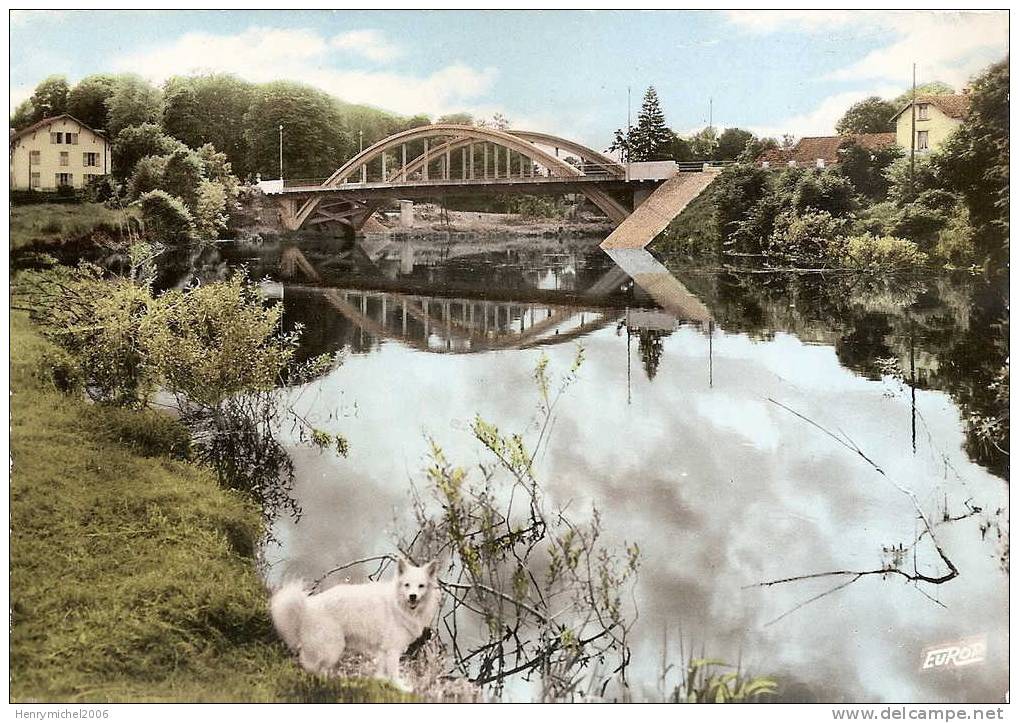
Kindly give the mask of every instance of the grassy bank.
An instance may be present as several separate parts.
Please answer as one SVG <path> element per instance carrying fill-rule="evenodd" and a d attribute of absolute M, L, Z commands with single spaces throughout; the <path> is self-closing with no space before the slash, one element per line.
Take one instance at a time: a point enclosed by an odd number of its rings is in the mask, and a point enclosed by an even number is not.
<path fill-rule="evenodd" d="M 401 699 L 395 691 L 374 681 L 322 681 L 300 671 L 274 635 L 266 610 L 266 596 L 252 559 L 260 529 L 259 512 L 247 498 L 219 487 L 211 473 L 179 459 L 187 437 L 173 421 L 157 413 L 104 408 L 59 393 L 52 383 L 47 361 L 54 352 L 23 316 L 14 315 L 11 333 L 11 398 L 12 430 L 10 695 L 13 701 L 364 701 Z"/>
<path fill-rule="evenodd" d="M 45 203 L 12 206 L 10 210 L 10 250 L 17 250 L 30 247 L 57 246 L 80 240 L 85 237 L 101 233 L 116 239 L 125 223 L 125 211 L 110 209 L 98 203 L 62 204 Z M 128 209 L 126 213 L 137 218 L 136 209 Z"/>

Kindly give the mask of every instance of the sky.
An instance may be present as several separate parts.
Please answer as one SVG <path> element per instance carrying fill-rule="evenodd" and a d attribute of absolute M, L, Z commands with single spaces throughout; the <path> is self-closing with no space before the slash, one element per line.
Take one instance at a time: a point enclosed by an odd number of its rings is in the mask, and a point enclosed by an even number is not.
<path fill-rule="evenodd" d="M 960 88 L 975 73 L 1008 53 L 1008 12 L 866 11 L 285 11 L 12 11 L 11 13 L 10 108 L 15 108 L 46 75 L 63 74 L 72 82 L 95 72 L 136 72 L 158 83 L 173 75 L 194 72 L 228 72 L 258 83 L 282 78 L 305 81 L 350 102 L 365 103 L 402 114 L 468 112 L 480 117 L 503 113 L 515 128 L 551 132 L 604 148 L 627 121 L 628 89 L 634 118 L 646 87 L 656 87 L 669 125 L 683 135 L 712 122 L 719 127 L 740 126 L 761 134 L 828 135 L 848 105 L 873 94 L 891 98 L 909 87 L 913 61 L 918 64 L 918 82 L 941 80 Z"/>

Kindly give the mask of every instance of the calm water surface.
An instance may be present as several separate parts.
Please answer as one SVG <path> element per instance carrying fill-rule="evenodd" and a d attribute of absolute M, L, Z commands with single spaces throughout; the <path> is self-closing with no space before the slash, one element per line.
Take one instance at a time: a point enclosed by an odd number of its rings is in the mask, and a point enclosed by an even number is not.
<path fill-rule="evenodd" d="M 279 523 L 280 548 L 269 550 L 274 572 L 316 577 L 339 563 L 390 550 L 395 534 L 407 530 L 410 480 L 420 480 L 430 434 L 461 465 L 485 459 L 468 428 L 476 413 L 506 429 L 527 430 L 538 403 L 531 374 L 542 353 L 553 371 L 568 369 L 580 343 L 587 353 L 577 381 L 564 397 L 538 475 L 552 495 L 582 518 L 597 503 L 613 538 L 637 540 L 645 555 L 637 590 L 638 610 L 632 676 L 637 697 L 655 698 L 664 637 L 671 659 L 679 663 L 679 636 L 716 656 L 780 679 L 783 701 L 1001 701 L 1007 686 L 1007 583 L 998 531 L 1007 529 L 1007 487 L 1000 464 L 966 440 L 960 405 L 980 393 L 996 370 L 993 350 L 1002 293 L 971 277 L 853 278 L 779 274 L 736 274 L 675 264 L 670 270 L 642 252 L 609 257 L 592 242 L 509 239 L 419 243 L 368 239 L 355 246 L 329 241 L 205 251 L 163 271 L 164 287 L 224 274 L 240 263 L 281 283 L 286 325 L 303 324 L 302 356 L 330 353 L 337 363 L 330 373 L 293 392 L 299 408 L 351 442 L 347 460 L 295 447 L 302 520 Z M 976 505 L 984 512 L 939 528 L 939 538 L 962 574 L 945 585 L 920 589 L 899 579 L 870 576 L 787 615 L 801 603 L 840 581 L 825 580 L 759 588 L 762 581 L 821 571 L 881 567 L 883 546 L 912 543 L 918 525 L 910 500 L 857 456 L 775 402 L 847 436 L 898 483 L 913 490 L 930 516 L 957 515 Z M 988 662 L 948 672 L 921 671 L 922 651 L 928 646 L 982 633 L 989 639 Z M 919 546 L 916 565 L 931 576 L 944 572 L 931 549 Z"/>

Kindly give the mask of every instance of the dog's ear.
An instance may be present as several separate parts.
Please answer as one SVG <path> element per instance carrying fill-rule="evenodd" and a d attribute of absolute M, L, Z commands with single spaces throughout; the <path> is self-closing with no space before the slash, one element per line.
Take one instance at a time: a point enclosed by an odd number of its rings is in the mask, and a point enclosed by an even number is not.
<path fill-rule="evenodd" d="M 433 578 L 437 578 L 438 568 L 439 562 L 436 558 L 427 563 L 426 567 L 426 571 L 429 577 Z"/>
<path fill-rule="evenodd" d="M 407 561 L 406 561 L 402 556 L 398 558 L 398 575 L 404 575 L 407 569 L 408 565 Z"/>

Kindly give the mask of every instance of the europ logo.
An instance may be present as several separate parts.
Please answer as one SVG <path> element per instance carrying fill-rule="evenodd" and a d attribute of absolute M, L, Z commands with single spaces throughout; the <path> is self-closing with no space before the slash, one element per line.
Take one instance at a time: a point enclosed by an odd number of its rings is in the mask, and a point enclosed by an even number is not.
<path fill-rule="evenodd" d="M 928 670 L 937 668 L 958 667 L 963 667 L 984 662 L 987 649 L 987 634 L 982 634 L 961 639 L 957 641 L 924 648 L 922 670 Z"/>

